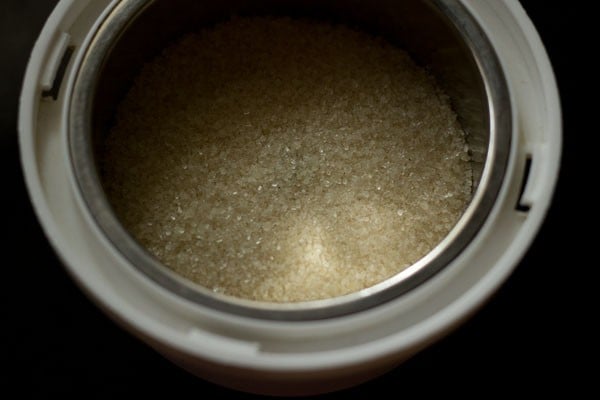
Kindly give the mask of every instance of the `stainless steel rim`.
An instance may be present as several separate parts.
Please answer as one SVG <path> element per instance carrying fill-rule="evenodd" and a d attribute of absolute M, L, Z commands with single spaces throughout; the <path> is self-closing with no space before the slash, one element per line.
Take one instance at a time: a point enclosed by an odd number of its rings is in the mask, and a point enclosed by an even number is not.
<path fill-rule="evenodd" d="M 94 93 L 103 61 L 128 24 L 154 0 L 123 0 L 106 18 L 88 49 L 79 69 L 70 104 L 68 137 L 71 164 L 77 187 L 95 223 L 118 252 L 138 271 L 166 290 L 198 305 L 220 311 L 254 318 L 291 321 L 326 319 L 359 312 L 380 305 L 398 297 L 419 285 L 440 271 L 459 255 L 479 231 L 493 207 L 504 180 L 512 138 L 512 117 L 509 93 L 504 73 L 493 47 L 482 29 L 460 0 L 431 0 L 432 6 L 449 19 L 461 35 L 476 61 L 484 82 L 490 117 L 489 126 L 490 134 L 487 155 L 481 180 L 469 206 L 449 235 L 425 257 L 393 277 L 374 286 L 348 295 L 330 299 L 295 303 L 270 303 L 245 300 L 213 293 L 208 289 L 192 283 L 171 271 L 151 255 L 128 233 L 115 216 L 103 191 L 95 164 L 91 136 L 91 119 Z"/>

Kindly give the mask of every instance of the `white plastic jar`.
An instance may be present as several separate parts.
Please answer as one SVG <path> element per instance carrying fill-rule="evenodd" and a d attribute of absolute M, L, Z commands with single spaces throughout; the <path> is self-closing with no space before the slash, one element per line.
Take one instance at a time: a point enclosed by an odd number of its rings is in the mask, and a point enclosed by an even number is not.
<path fill-rule="evenodd" d="M 123 61 L 118 52 L 141 42 L 137 36 L 158 46 L 193 22 L 219 20 L 235 12 L 284 12 L 276 2 L 226 2 L 218 6 L 183 1 L 97 0 L 62 0 L 50 16 L 33 51 L 24 82 L 19 120 L 21 152 L 28 187 L 37 213 L 52 244 L 77 282 L 108 314 L 174 362 L 204 378 L 236 389 L 275 394 L 306 394 L 333 390 L 362 382 L 392 368 L 449 331 L 476 310 L 510 274 L 535 236 L 549 205 L 558 172 L 561 141 L 559 101 L 553 74 L 546 54 L 536 32 L 517 1 L 473 0 L 408 0 L 401 3 L 382 1 L 370 3 L 366 10 L 353 2 L 297 2 L 295 12 L 326 14 L 355 22 L 379 24 L 376 28 L 403 41 L 426 62 L 445 79 L 454 81 L 447 89 L 467 130 L 485 132 L 479 184 L 481 194 L 474 196 L 473 212 L 462 227 L 472 226 L 467 235 L 459 231 L 451 241 L 460 243 L 448 257 L 437 258 L 437 266 L 425 265 L 415 267 L 414 274 L 338 302 L 300 307 L 275 307 L 210 297 L 180 282 L 132 255 L 124 231 L 113 231 L 114 219 L 104 219 L 105 209 L 95 203 L 97 186 L 87 184 L 93 177 L 93 165 L 83 162 L 90 137 L 83 134 L 91 120 L 97 106 L 102 83 L 115 82 L 117 74 L 107 75 L 105 69 L 140 60 Z M 466 65 L 481 76 L 479 85 L 460 84 L 462 67 Z M 474 112 L 460 96 L 483 89 Z M 456 48 L 462 55 L 455 64 L 446 56 Z M 500 164 L 500 173 L 491 173 L 493 163 Z M 453 40 L 446 41 L 448 31 L 454 32 Z M 149 23 L 159 17 L 168 23 Z M 145 39 L 152 28 L 152 40 Z M 398 15 L 410 15 L 405 21 Z"/>

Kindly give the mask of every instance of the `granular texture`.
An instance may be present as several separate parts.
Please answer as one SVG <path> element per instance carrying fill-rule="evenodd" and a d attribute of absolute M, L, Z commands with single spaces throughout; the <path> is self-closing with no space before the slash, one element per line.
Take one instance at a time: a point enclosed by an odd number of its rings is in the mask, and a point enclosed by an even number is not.
<path fill-rule="evenodd" d="M 355 292 L 393 276 L 431 251 L 449 233 L 471 198 L 472 173 L 464 135 L 447 98 L 426 71 L 416 66 L 406 53 L 378 38 L 341 26 L 284 18 L 238 18 L 180 39 L 143 68 L 119 108 L 115 125 L 108 137 L 103 158 L 103 182 L 116 213 L 133 236 L 170 269 L 215 292 L 259 301 L 292 302 L 328 298 Z"/>

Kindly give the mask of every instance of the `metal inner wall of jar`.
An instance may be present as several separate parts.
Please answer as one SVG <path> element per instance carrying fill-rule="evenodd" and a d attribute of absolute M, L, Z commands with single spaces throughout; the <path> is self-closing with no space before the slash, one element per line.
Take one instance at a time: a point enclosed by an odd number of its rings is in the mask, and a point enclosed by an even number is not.
<path fill-rule="evenodd" d="M 273 0 L 202 2 L 191 0 L 123 0 L 111 11 L 88 47 L 77 72 L 69 113 L 69 147 L 75 181 L 92 217 L 111 244 L 136 270 L 167 290 L 199 305 L 241 315 L 278 320 L 322 319 L 360 311 L 393 299 L 414 288 L 447 266 L 468 245 L 487 217 L 503 181 L 510 150 L 512 121 L 510 100 L 504 75 L 493 48 L 482 29 L 459 0 L 376 0 L 369 2 L 291 0 L 284 2 Z M 134 238 L 114 212 L 101 179 L 100 165 L 117 124 L 117 108 L 123 108 L 123 101 L 133 89 L 135 78 L 140 76 L 140 66 L 151 63 L 164 51 L 190 32 L 209 31 L 217 25 L 229 20 L 231 15 L 250 18 L 264 16 L 316 22 L 363 32 L 396 49 L 405 49 L 417 66 L 408 62 L 418 73 L 436 77 L 429 80 L 439 95 L 440 104 L 449 105 L 456 115 L 468 149 L 460 150 L 469 160 L 472 179 L 469 183 L 472 199 L 451 232 L 426 256 L 399 273 L 369 288 L 343 296 L 311 301 L 267 302 L 222 295 L 218 285 L 216 291 L 197 285 L 166 267 Z M 395 215 L 404 214 L 399 207 Z"/>

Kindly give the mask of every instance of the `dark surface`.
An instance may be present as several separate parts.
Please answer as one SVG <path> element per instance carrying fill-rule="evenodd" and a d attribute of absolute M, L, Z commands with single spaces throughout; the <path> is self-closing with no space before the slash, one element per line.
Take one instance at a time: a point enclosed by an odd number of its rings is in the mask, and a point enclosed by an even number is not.
<path fill-rule="evenodd" d="M 8 224 L 4 224 L 2 246 L 4 252 L 0 314 L 1 320 L 0 364 L 11 371 L 0 375 L 0 388 L 13 384 L 23 395 L 78 394 L 85 398 L 105 398 L 129 393 L 144 396 L 152 394 L 177 396 L 185 393 L 203 398 L 230 395 L 251 399 L 255 396 L 236 393 L 202 381 L 177 368 L 110 321 L 77 288 L 64 271 L 44 236 L 30 206 L 19 164 L 16 128 L 18 97 L 23 72 L 33 43 L 55 0 L 0 0 L 0 78 L 0 126 L 2 175 L 5 184 L 2 199 Z M 581 207 L 570 194 L 580 190 L 581 170 L 575 169 L 583 143 L 580 134 L 586 128 L 576 114 L 579 110 L 578 92 L 582 77 L 572 60 L 581 60 L 582 45 L 576 45 L 585 10 L 561 1 L 522 0 L 547 46 L 556 71 L 562 96 L 565 125 L 565 145 L 560 183 L 553 206 L 539 236 L 515 273 L 482 311 L 455 332 L 388 374 L 356 388 L 324 397 L 365 397 L 380 389 L 399 397 L 406 393 L 458 395 L 494 393 L 502 389 L 517 395 L 519 386 L 535 393 L 562 388 L 572 390 L 586 381 L 567 378 L 579 369 L 575 359 L 581 339 L 575 342 L 571 330 L 583 330 L 573 314 L 581 304 L 574 301 L 578 296 L 574 285 L 581 285 L 573 268 L 592 264 L 583 262 L 583 254 L 575 244 L 581 239 L 574 235 L 577 219 L 571 214 Z"/>

